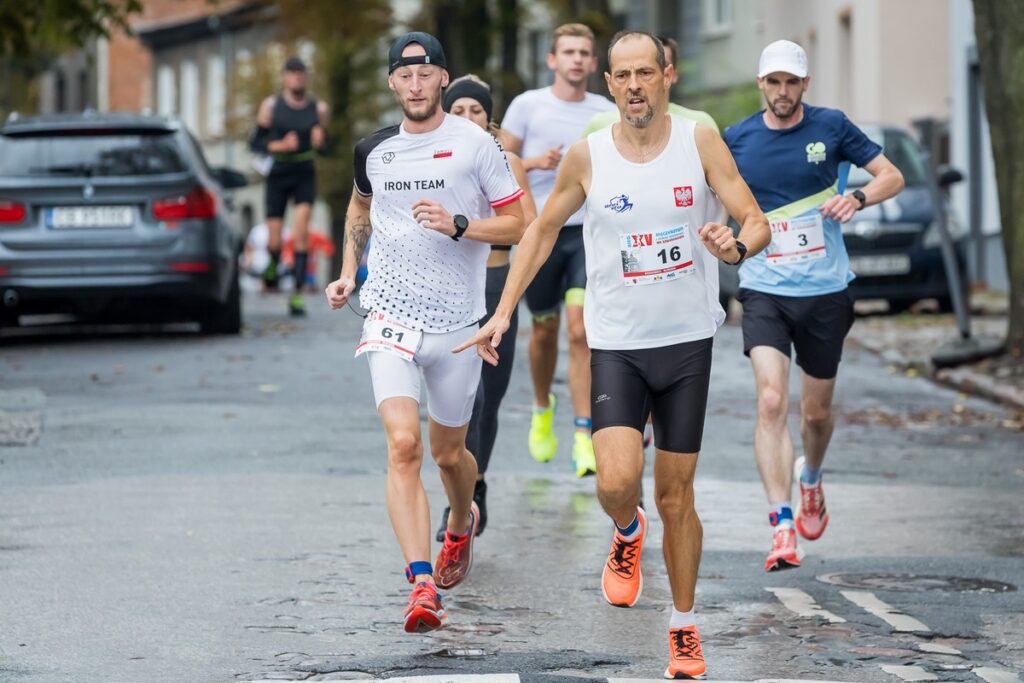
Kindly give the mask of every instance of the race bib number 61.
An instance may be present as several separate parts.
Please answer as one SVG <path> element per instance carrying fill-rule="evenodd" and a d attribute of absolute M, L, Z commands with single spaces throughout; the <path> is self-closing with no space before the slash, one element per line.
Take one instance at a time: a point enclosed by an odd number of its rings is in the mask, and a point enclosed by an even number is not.
<path fill-rule="evenodd" d="M 356 348 L 355 357 L 370 351 L 378 351 L 396 355 L 404 360 L 412 361 L 422 341 L 422 331 L 414 330 L 395 321 L 376 311 L 371 311 L 367 316 L 364 323 L 360 341 Z"/>

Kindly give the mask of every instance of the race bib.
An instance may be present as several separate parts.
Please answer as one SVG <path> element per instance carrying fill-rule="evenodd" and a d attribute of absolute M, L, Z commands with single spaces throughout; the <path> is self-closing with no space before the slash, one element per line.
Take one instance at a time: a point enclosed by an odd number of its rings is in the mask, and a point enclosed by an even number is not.
<path fill-rule="evenodd" d="M 360 341 L 356 348 L 355 358 L 369 351 L 379 351 L 393 354 L 407 361 L 412 361 L 421 344 L 423 333 L 391 320 L 381 313 L 372 310 L 367 316 L 364 323 Z"/>
<path fill-rule="evenodd" d="M 688 225 L 650 232 L 622 233 L 620 239 L 621 258 L 623 274 L 623 285 L 630 286 L 663 283 L 692 272 L 695 270 L 690 239 L 688 233 L 689 229 Z"/>
<path fill-rule="evenodd" d="M 823 219 L 820 211 L 814 213 L 784 220 L 770 222 L 772 240 L 765 252 L 768 265 L 782 265 L 817 260 L 827 257 L 824 238 Z"/>

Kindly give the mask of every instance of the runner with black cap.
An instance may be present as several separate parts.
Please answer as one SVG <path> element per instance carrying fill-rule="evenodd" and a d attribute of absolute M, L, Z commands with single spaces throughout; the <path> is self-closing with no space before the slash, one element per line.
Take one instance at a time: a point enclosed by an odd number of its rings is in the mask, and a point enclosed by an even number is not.
<path fill-rule="evenodd" d="M 308 263 L 309 220 L 316 195 L 315 153 L 324 146 L 328 106 L 307 93 L 308 75 L 305 63 L 299 57 L 290 57 L 282 69 L 282 90 L 280 94 L 266 98 L 261 104 L 257 117 L 257 127 L 250 144 L 254 151 L 271 154 L 273 161 L 266 183 L 266 221 L 269 231 L 268 247 L 270 262 L 261 277 L 267 290 L 276 290 L 278 285 L 282 244 L 283 219 L 289 199 L 295 202 L 291 230 L 295 243 L 293 270 L 295 277 L 295 289 L 289 300 L 290 314 L 298 316 L 306 314 L 301 292 Z"/>
<path fill-rule="evenodd" d="M 452 355 L 451 348 L 473 337 L 485 312 L 486 263 L 491 244 L 516 244 L 524 231 L 521 190 L 497 141 L 477 125 L 461 117 L 447 115 L 441 107 L 441 92 L 449 81 L 444 52 L 436 37 L 416 31 L 396 39 L 389 52 L 389 86 L 396 94 L 404 115 L 402 124 L 381 129 L 359 142 L 355 150 L 355 188 L 346 217 L 345 249 L 340 277 L 325 289 L 331 308 L 345 307 L 354 290 L 360 256 L 372 233 L 368 278 L 360 291 L 360 304 L 369 311 L 355 355 L 367 356 L 378 412 L 386 434 L 388 455 L 387 508 L 406 566 L 406 577 L 414 585 L 405 614 L 405 631 L 421 632 L 440 628 L 448 620 L 437 588 L 448 589 L 462 581 L 471 569 L 473 543 L 479 512 L 472 500 L 478 467 L 466 447 L 466 436 L 480 376 L 480 360 L 468 354 Z M 444 542 L 433 566 L 430 561 L 430 510 L 420 474 L 423 452 L 419 413 L 421 374 L 426 390 L 431 454 L 439 468 L 450 510 Z"/>

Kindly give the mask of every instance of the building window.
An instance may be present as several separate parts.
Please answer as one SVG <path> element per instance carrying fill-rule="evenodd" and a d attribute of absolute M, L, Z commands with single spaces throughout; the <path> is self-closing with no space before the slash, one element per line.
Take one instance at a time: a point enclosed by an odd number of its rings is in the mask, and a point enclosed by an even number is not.
<path fill-rule="evenodd" d="M 219 55 L 212 55 L 207 62 L 206 85 L 206 135 L 211 136 L 222 136 L 225 128 L 226 102 L 226 84 L 225 80 L 226 72 L 223 58 Z"/>
<path fill-rule="evenodd" d="M 157 83 L 157 111 L 160 115 L 167 116 L 173 115 L 175 111 L 176 97 L 176 82 L 174 69 L 169 65 L 163 64 L 158 68 Z"/>
<path fill-rule="evenodd" d="M 199 85 L 198 70 L 194 61 L 184 59 L 181 64 L 181 95 L 179 103 L 179 114 L 182 120 L 194 135 L 198 130 L 199 120 Z"/>
<path fill-rule="evenodd" d="M 733 25 L 733 0 L 704 0 L 703 4 L 704 16 L 703 23 L 705 36 L 714 37 L 726 35 L 731 32 Z"/>

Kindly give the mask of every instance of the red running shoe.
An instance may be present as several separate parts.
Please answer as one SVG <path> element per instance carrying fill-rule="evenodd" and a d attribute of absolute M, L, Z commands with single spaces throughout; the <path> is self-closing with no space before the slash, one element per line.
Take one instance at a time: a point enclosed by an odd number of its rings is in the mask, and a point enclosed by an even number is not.
<path fill-rule="evenodd" d="M 615 529 L 610 552 L 602 576 L 602 588 L 605 599 L 609 604 L 619 607 L 632 607 L 638 600 L 643 587 L 643 582 L 640 561 L 647 528 L 646 516 L 642 508 L 637 508 L 637 517 L 639 524 L 639 533 L 633 540 L 627 541 Z"/>
<path fill-rule="evenodd" d="M 787 526 L 775 530 L 773 536 L 773 545 L 765 563 L 765 571 L 771 572 L 800 566 L 800 557 L 797 547 L 795 530 Z"/>
<path fill-rule="evenodd" d="M 443 545 L 436 559 L 434 566 L 434 576 L 439 588 L 447 590 L 459 584 L 468 574 L 472 565 L 472 555 L 473 543 L 480 514 L 478 505 L 474 501 L 471 505 L 469 530 L 463 536 L 455 537 L 450 531 L 446 531 Z"/>
<path fill-rule="evenodd" d="M 668 666 L 664 674 L 665 679 L 689 679 L 704 680 L 706 676 L 706 667 L 700 641 L 699 632 L 696 626 L 690 626 L 669 630 L 669 641 L 670 657 Z"/>
<path fill-rule="evenodd" d="M 424 633 L 441 628 L 447 624 L 448 619 L 447 614 L 441 603 L 441 598 L 434 584 L 425 581 L 416 584 L 411 593 L 408 606 L 405 610 L 405 619 L 404 630 L 409 633 Z"/>

